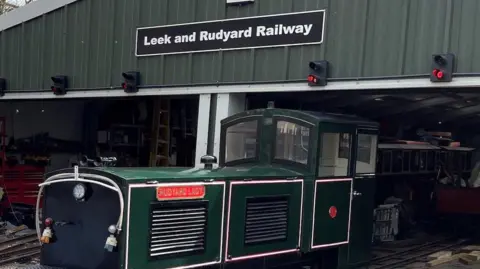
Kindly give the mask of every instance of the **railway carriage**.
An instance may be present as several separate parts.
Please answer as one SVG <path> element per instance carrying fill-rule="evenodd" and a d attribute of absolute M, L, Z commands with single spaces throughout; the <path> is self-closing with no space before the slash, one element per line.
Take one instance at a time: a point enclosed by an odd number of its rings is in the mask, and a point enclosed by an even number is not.
<path fill-rule="evenodd" d="M 77 269 L 97 269 L 221 268 L 300 268 L 307 265 L 316 268 L 342 268 L 370 260 L 372 220 L 378 124 L 352 116 L 267 108 L 242 112 L 221 121 L 221 147 L 219 158 L 209 155 L 202 157 L 203 168 L 118 168 L 112 167 L 90 168 L 69 168 L 49 173 L 41 186 L 44 202 L 41 219 L 37 223 L 38 238 L 42 243 L 41 267 Z"/>

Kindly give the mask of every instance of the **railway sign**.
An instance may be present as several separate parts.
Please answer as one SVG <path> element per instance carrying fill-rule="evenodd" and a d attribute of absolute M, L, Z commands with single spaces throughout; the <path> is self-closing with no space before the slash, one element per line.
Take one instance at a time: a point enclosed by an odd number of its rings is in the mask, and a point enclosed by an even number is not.
<path fill-rule="evenodd" d="M 251 17 L 171 25 L 138 28 L 136 34 L 136 56 L 148 56 L 170 54 L 192 53 L 212 51 L 245 49 L 253 48 L 289 46 L 319 44 L 323 42 L 325 18 L 325 10 L 315 10 L 313 11 L 279 14 Z"/>

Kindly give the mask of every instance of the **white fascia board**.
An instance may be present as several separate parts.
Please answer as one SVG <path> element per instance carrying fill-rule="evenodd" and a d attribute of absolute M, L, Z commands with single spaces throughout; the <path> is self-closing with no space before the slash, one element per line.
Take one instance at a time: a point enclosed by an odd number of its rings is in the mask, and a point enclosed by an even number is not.
<path fill-rule="evenodd" d="M 370 80 L 348 81 L 329 82 L 327 86 L 323 87 L 311 87 L 307 85 L 307 82 L 259 84 L 243 84 L 235 85 L 203 86 L 170 87 L 156 88 L 142 88 L 136 93 L 127 94 L 121 89 L 78 91 L 69 91 L 65 96 L 55 96 L 51 91 L 33 92 L 16 92 L 10 93 L 7 91 L 3 97 L 0 97 L 0 101 L 5 100 L 46 99 L 59 99 L 92 98 L 124 97 L 135 96 L 164 96 L 187 95 L 230 93 L 257 93 L 280 92 L 310 92 L 333 91 L 358 91 L 381 90 L 396 90 L 418 88 L 426 88 L 436 91 L 440 88 L 471 88 L 475 91 L 480 85 L 480 76 L 475 77 L 468 77 L 454 78 L 452 82 L 446 83 L 433 83 L 427 78 L 380 80 Z"/>
<path fill-rule="evenodd" d="M 77 1 L 79 0 L 38 0 L 26 5 L 18 8 L 4 14 L 0 16 L 0 31 L 3 31 L 7 29 L 11 28 L 38 17 Z"/>

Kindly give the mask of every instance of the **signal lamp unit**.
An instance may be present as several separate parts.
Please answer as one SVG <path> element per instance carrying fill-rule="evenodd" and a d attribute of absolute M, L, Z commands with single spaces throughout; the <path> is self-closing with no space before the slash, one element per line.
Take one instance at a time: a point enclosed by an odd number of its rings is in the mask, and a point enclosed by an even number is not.
<path fill-rule="evenodd" d="M 53 85 L 51 87 L 52 92 L 56 95 L 64 95 L 67 93 L 68 81 L 68 77 L 63 75 L 58 75 L 56 76 L 52 76 L 51 79 L 53 81 Z"/>
<path fill-rule="evenodd" d="M 129 72 L 123 72 L 122 75 L 123 79 L 124 77 L 124 82 L 122 83 L 122 87 L 126 93 L 135 93 L 139 91 L 138 87 L 140 84 L 140 73 L 135 71 L 131 71 Z"/>
<path fill-rule="evenodd" d="M 327 84 L 329 62 L 325 60 L 320 60 L 322 61 L 313 61 L 309 63 L 309 66 L 310 72 L 307 78 L 308 84 L 310 86 L 326 86 Z"/>
<path fill-rule="evenodd" d="M 453 77 L 454 65 L 455 55 L 451 53 L 445 54 L 436 54 L 432 55 L 432 65 L 431 69 L 430 78 L 431 82 L 451 82 Z"/>

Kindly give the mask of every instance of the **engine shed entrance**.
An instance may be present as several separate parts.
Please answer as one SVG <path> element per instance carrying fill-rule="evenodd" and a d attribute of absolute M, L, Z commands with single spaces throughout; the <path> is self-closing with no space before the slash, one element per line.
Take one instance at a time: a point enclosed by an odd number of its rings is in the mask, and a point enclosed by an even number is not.
<path fill-rule="evenodd" d="M 358 208 L 352 207 L 351 239 L 350 248 L 348 252 L 349 262 L 354 264 L 381 257 L 385 253 L 375 251 L 390 245 L 401 244 L 408 241 L 417 242 L 439 236 L 457 236 L 460 230 L 464 231 L 463 236 L 472 237 L 472 227 L 466 224 L 478 216 L 478 190 L 479 132 L 476 127 L 480 120 L 480 95 L 468 88 L 428 89 L 417 88 L 411 89 L 352 91 L 343 91 L 261 94 L 246 94 L 246 109 L 265 107 L 269 101 L 274 101 L 276 108 L 308 110 L 356 115 L 379 123 L 378 144 L 374 173 L 376 177 L 369 185 L 363 180 L 364 186 L 358 185 L 353 189 L 353 195 L 374 196 L 372 205 L 368 200 Z M 363 226 L 355 225 L 355 214 L 366 216 L 373 213 L 372 226 Z M 380 216 L 380 212 L 390 212 L 393 216 Z M 370 245 L 373 240 L 373 249 L 370 253 Z"/>

